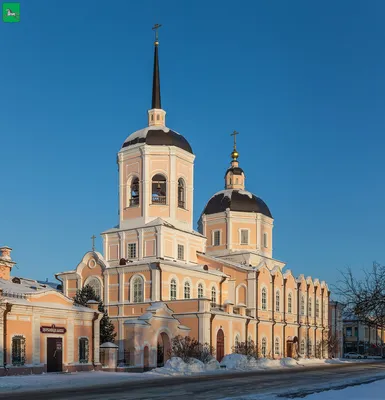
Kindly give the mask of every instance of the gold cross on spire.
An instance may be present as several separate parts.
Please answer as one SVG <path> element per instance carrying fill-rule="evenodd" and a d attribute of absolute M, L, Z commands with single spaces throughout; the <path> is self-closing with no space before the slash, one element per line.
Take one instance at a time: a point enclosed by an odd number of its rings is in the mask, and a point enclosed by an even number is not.
<path fill-rule="evenodd" d="M 236 136 L 240 133 L 234 130 L 232 134 L 230 135 L 234 137 L 234 142 L 233 153 L 232 151 L 231 156 L 233 160 L 233 161 L 237 161 L 238 157 L 239 157 L 239 153 L 237 152 L 236 145 Z"/>
<path fill-rule="evenodd" d="M 234 130 L 232 134 L 230 135 L 234 137 L 234 150 L 236 150 L 236 135 L 240 135 L 238 134 L 240 133 Z"/>
<path fill-rule="evenodd" d="M 158 29 L 163 25 L 159 24 L 155 24 L 152 29 L 153 30 L 155 31 L 155 41 L 157 44 L 158 40 Z"/>
<path fill-rule="evenodd" d="M 95 251 L 95 242 L 96 236 L 94 235 L 91 237 L 92 241 L 92 251 Z"/>

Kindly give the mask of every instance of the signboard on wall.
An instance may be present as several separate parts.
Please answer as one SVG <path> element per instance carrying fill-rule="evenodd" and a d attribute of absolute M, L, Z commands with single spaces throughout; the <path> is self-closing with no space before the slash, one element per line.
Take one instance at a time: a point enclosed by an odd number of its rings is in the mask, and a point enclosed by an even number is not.
<path fill-rule="evenodd" d="M 48 333 L 61 334 L 65 334 L 66 332 L 66 328 L 62 327 L 56 327 L 53 323 L 52 326 L 41 326 L 40 329 L 41 333 Z"/>

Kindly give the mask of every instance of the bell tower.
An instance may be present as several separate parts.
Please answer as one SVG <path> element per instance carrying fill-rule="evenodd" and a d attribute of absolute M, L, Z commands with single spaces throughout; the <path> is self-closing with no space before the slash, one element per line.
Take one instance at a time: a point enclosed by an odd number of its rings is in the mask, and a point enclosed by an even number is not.
<path fill-rule="evenodd" d="M 157 24 L 152 28 L 155 32 L 151 107 L 148 111 L 148 126 L 131 134 L 125 141 L 118 155 L 119 175 L 120 208 L 119 228 L 131 228 L 145 225 L 157 218 L 161 218 L 181 229 L 193 230 L 193 174 L 195 156 L 188 141 L 181 135 L 166 126 L 166 111 L 162 109 L 160 85 L 159 50 L 159 44 L 158 29 L 162 26 Z"/>

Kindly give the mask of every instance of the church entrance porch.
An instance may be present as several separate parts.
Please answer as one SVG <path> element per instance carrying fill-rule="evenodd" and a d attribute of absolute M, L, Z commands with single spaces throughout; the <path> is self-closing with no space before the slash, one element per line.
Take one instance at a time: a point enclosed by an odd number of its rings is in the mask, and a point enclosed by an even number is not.
<path fill-rule="evenodd" d="M 164 365 L 166 361 L 170 358 L 171 344 L 169 337 L 165 332 L 163 332 L 158 336 L 157 349 L 157 367 L 160 367 Z"/>
<path fill-rule="evenodd" d="M 286 357 L 295 358 L 298 356 L 298 337 L 296 336 L 290 336 L 287 338 L 286 345 Z"/>
<path fill-rule="evenodd" d="M 62 356 L 63 352 L 62 343 L 62 338 L 47 338 L 47 372 L 62 372 Z"/>

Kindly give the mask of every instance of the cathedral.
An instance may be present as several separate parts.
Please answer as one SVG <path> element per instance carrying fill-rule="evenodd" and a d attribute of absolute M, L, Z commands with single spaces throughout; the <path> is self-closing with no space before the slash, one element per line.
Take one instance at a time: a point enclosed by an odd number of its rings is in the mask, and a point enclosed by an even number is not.
<path fill-rule="evenodd" d="M 146 127 L 136 131 L 127 137 L 118 153 L 119 187 L 119 225 L 103 232 L 103 254 L 96 251 L 87 252 L 74 270 L 59 273 L 55 276 L 62 282 L 64 294 L 72 299 L 78 289 L 89 283 L 103 300 L 116 329 L 119 364 L 131 370 L 141 370 L 162 365 L 168 357 L 172 338 L 178 335 L 189 336 L 212 346 L 219 361 L 232 350 L 236 343 L 252 340 L 257 344 L 261 356 L 276 358 L 296 356 L 315 357 L 328 330 L 328 308 L 330 293 L 326 282 L 301 275 L 296 277 L 285 267 L 285 263 L 273 258 L 273 215 L 267 204 L 245 188 L 246 173 L 239 165 L 235 131 L 231 162 L 224 175 L 224 189 L 214 194 L 208 201 L 198 221 L 198 231 L 193 229 L 194 153 L 187 139 L 166 126 L 166 113 L 161 104 L 159 62 L 158 57 L 159 43 L 156 35 L 154 46 L 154 60 L 152 102 Z M 320 353 L 325 356 L 326 348 Z"/>

